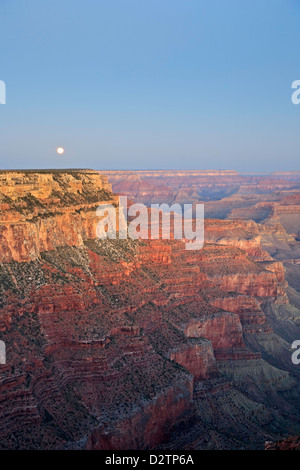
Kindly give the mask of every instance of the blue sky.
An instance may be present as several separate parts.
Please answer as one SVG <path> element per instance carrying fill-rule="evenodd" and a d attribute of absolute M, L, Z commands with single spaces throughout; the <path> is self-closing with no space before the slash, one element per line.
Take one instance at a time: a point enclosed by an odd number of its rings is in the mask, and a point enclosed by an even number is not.
<path fill-rule="evenodd" d="M 291 83 L 300 78 L 300 0 L 84 0 L 0 0 L 0 42 L 1 48 L 0 77 L 7 85 L 7 105 L 0 105 L 0 168 L 68 168 L 73 167 L 103 169 L 166 169 L 225 168 L 243 171 L 299 170 L 300 140 L 300 107 L 291 103 Z M 65 154 L 59 157 L 55 151 L 57 146 L 65 146 Z"/>

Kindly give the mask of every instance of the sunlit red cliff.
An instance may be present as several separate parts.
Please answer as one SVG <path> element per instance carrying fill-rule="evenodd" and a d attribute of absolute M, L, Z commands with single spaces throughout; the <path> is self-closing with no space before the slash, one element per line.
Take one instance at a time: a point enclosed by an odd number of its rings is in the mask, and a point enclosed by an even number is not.
<path fill-rule="evenodd" d="M 187 251 L 181 240 L 98 240 L 96 234 L 98 204 L 118 203 L 110 185 L 111 174 L 106 175 L 90 170 L 36 172 L 0 172 L 0 338 L 7 344 L 7 365 L 0 365 L 0 440 L 2 448 L 32 448 L 135 449 L 160 448 L 183 449 L 264 447 L 264 442 L 300 433 L 300 416 L 298 408 L 299 372 L 290 359 L 290 342 L 299 335 L 300 295 L 296 286 L 288 284 L 283 263 L 298 248 L 295 230 L 288 230 L 277 209 L 291 199 L 281 199 L 267 224 L 231 212 L 226 220 L 206 219 L 205 247 L 198 251 Z M 174 187 L 186 178 L 196 186 L 199 175 L 181 173 L 171 186 L 168 173 L 155 187 L 157 199 L 168 195 L 170 201 L 185 201 L 182 195 L 174 197 Z M 222 190 L 232 199 L 228 186 L 242 178 L 234 172 L 215 174 L 207 174 L 199 191 L 204 192 L 210 177 L 219 178 L 219 183 L 212 182 L 214 198 Z M 251 201 L 269 194 L 269 185 L 294 193 L 299 182 L 276 177 L 261 181 L 262 193 L 256 190 Z M 135 188 L 127 184 L 128 193 L 134 201 L 142 191 L 149 202 L 154 192 L 146 183 Z M 222 200 L 208 201 L 216 212 Z M 279 259 L 279 245 L 285 255 Z M 118 188 L 124 194 L 124 184 Z"/>

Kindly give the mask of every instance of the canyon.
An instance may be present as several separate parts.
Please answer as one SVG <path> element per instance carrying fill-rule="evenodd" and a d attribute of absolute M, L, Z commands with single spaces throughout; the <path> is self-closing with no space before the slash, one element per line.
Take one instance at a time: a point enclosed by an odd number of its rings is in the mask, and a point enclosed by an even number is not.
<path fill-rule="evenodd" d="M 245 449 L 264 448 L 266 440 L 274 442 L 300 434 L 300 371 L 291 361 L 291 343 L 300 337 L 300 246 L 299 240 L 300 180 L 298 172 L 258 176 L 240 175 L 234 171 L 173 171 L 102 172 L 91 170 L 65 170 L 23 171 L 0 171 L 0 339 L 6 343 L 7 364 L 0 364 L 0 449 L 187 449 Z M 117 205 L 117 193 L 127 195 L 133 202 L 206 203 L 205 244 L 202 250 L 187 251 L 182 240 L 98 240 L 96 207 L 103 204 Z"/>

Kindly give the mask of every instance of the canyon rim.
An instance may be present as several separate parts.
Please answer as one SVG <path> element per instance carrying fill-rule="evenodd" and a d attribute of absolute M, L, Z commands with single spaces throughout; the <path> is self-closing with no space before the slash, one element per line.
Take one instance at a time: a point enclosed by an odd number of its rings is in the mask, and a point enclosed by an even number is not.
<path fill-rule="evenodd" d="M 1 70 L 0 74 L 0 450 L 4 457 L 30 458 L 30 467 L 40 455 L 42 465 L 59 462 L 59 456 L 75 456 L 75 465 L 87 466 L 96 455 L 97 465 L 122 465 L 140 470 L 149 465 L 189 465 L 203 467 L 205 457 L 225 459 L 246 461 L 279 458 L 271 450 L 300 450 L 300 202 L 299 139 L 300 83 L 299 77 L 300 1 L 271 0 L 125 0 L 49 0 L 1 1 L 0 6 Z"/>
<path fill-rule="evenodd" d="M 300 337 L 300 247 L 299 236 L 300 200 L 300 175 L 295 172 L 257 176 L 241 175 L 233 171 L 194 171 L 106 172 L 91 170 L 0 171 L 0 339 L 6 345 L 6 362 L 0 364 L 0 443 L 1 449 L 87 449 L 102 450 L 155 449 L 188 450 L 211 449 L 262 449 L 265 444 L 300 435 L 299 389 L 300 368 L 291 361 L 291 343 Z M 97 208 L 102 205 L 117 205 L 119 194 L 128 196 L 129 205 L 139 200 L 146 205 L 151 201 L 185 204 L 205 203 L 205 245 L 200 251 L 187 251 L 182 240 L 109 239 L 101 240 L 97 237 Z"/>

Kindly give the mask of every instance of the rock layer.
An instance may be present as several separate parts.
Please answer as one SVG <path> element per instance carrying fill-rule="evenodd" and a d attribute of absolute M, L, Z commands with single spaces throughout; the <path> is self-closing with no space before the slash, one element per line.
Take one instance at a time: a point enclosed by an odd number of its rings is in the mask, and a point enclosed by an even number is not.
<path fill-rule="evenodd" d="M 1 338 L 7 345 L 7 365 L 0 365 L 0 432 L 2 448 L 41 448 L 136 449 L 168 446 L 198 448 L 204 447 L 202 435 L 216 431 L 220 444 L 232 446 L 232 433 L 241 434 L 240 447 L 250 440 L 263 443 L 269 435 L 280 436 L 269 423 L 276 418 L 283 433 L 287 428 L 297 434 L 298 411 L 279 394 L 284 390 L 288 393 L 297 385 L 282 368 L 276 369 L 276 337 L 270 321 L 275 308 L 286 308 L 286 286 L 282 266 L 261 248 L 256 223 L 229 221 L 222 227 L 214 220 L 207 224 L 208 241 L 201 251 L 187 251 L 181 240 L 97 240 L 96 235 L 97 205 L 116 201 L 104 177 L 90 171 L 22 174 L 2 173 L 1 211 L 0 320 Z M 217 407 L 226 437 L 221 437 L 220 423 L 211 419 L 211 410 Z"/>

